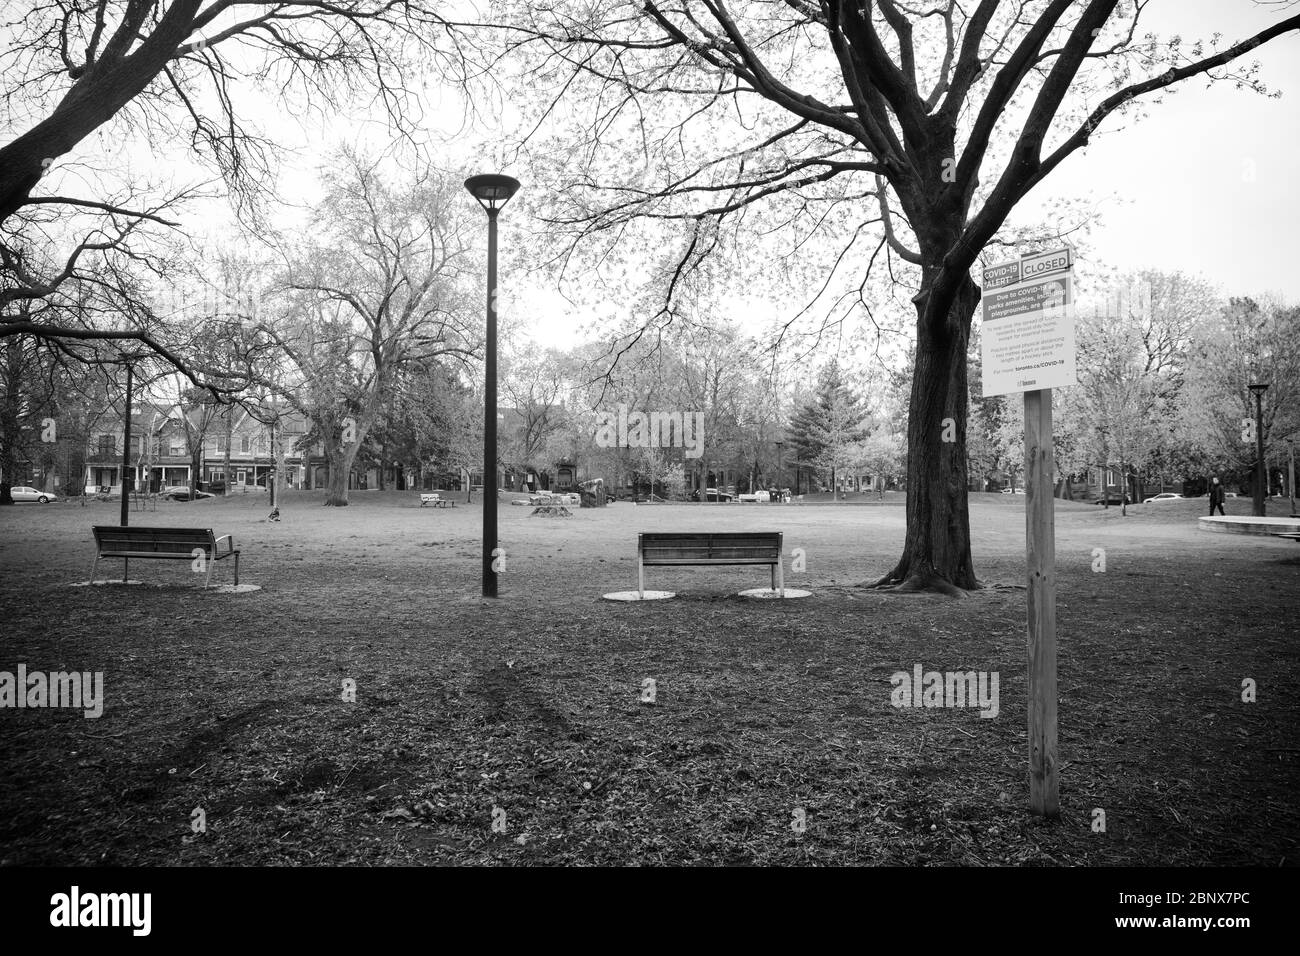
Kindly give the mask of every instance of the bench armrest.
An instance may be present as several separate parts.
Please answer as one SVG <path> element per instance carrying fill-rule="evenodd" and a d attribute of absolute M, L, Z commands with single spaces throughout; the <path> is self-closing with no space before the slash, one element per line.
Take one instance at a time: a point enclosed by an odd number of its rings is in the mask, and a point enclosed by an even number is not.
<path fill-rule="evenodd" d="M 219 547 L 219 546 L 222 541 L 227 541 L 228 543 L 227 553 L 234 553 L 233 536 L 231 535 L 223 535 L 215 539 L 215 546 Z"/>

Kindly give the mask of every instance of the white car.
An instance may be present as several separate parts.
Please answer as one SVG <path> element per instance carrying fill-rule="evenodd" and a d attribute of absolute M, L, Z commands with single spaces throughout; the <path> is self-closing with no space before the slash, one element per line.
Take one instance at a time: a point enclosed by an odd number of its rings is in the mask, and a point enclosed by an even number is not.
<path fill-rule="evenodd" d="M 12 499 L 16 502 L 34 502 L 45 503 L 58 500 L 58 496 L 52 493 L 43 491 L 27 486 L 16 486 L 11 488 Z"/>
<path fill-rule="evenodd" d="M 1171 493 L 1162 493 L 1143 500 L 1143 504 L 1167 501 L 1180 500 L 1185 500 L 1181 494 Z"/>
<path fill-rule="evenodd" d="M 761 489 L 755 492 L 739 494 L 736 499 L 741 502 L 770 502 L 771 498 L 770 492 Z"/>

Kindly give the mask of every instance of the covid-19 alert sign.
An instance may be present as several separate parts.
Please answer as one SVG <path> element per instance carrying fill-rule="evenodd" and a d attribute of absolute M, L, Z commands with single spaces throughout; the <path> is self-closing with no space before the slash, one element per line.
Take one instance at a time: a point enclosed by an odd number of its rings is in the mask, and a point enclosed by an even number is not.
<path fill-rule="evenodd" d="M 981 349 L 983 397 L 1076 385 L 1073 255 L 1069 248 L 1036 254 L 986 268 L 983 274 Z"/>

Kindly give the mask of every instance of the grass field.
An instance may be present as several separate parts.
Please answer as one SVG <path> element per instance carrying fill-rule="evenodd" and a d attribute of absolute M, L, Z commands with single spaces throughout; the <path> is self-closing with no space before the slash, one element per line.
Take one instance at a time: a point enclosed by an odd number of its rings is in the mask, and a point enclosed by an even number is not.
<path fill-rule="evenodd" d="M 976 571 L 988 587 L 961 600 L 864 591 L 898 556 L 905 526 L 900 497 L 837 504 L 636 506 L 625 503 L 551 519 L 503 504 L 500 522 L 506 564 L 499 601 L 479 598 L 480 508 L 420 509 L 416 494 L 355 492 L 349 509 L 320 508 L 320 492 L 287 495 L 279 524 L 267 522 L 265 494 L 166 504 L 130 515 L 131 524 L 209 527 L 235 536 L 248 593 L 204 592 L 185 562 L 132 562 L 133 586 L 82 587 L 93 559 L 91 525 L 118 523 L 117 502 L 0 508 L 0 670 L 103 671 L 106 703 L 100 720 L 70 710 L 0 709 L 0 863 L 9 864 L 1121 864 L 1288 864 L 1298 862 L 1300 547 L 1279 539 L 1197 532 L 1205 500 L 1117 509 L 1058 502 L 1061 819 L 1041 822 L 1026 811 L 1024 497 L 972 494 Z M 636 531 L 781 529 L 787 553 L 804 548 L 807 573 L 786 573 L 786 585 L 813 590 L 811 599 L 781 603 L 739 600 L 734 591 L 767 585 L 766 569 L 648 569 L 647 586 L 680 592 L 672 602 L 605 603 L 600 594 L 635 587 Z M 922 668 L 999 673 L 1000 712 L 991 720 L 970 709 L 895 709 L 890 674 Z M 1257 681 L 1258 702 L 1241 702 L 1242 679 Z M 98 578 L 120 576 L 120 563 L 101 561 Z M 654 704 L 639 701 L 645 679 L 655 680 Z M 1094 808 L 1106 811 L 1106 832 L 1093 832 Z M 1095 548 L 1105 549 L 1106 572 L 1093 573 Z M 343 681 L 355 680 L 356 702 L 342 700 Z M 194 809 L 204 811 L 206 832 L 192 832 Z M 214 581 L 230 581 L 229 561 L 217 565 Z M 1228 513 L 1249 513 L 1250 501 L 1235 499 Z"/>

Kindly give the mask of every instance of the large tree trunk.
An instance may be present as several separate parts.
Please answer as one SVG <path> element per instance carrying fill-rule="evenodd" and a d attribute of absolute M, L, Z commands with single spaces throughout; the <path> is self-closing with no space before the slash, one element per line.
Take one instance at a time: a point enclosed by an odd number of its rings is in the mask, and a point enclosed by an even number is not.
<path fill-rule="evenodd" d="M 918 300 L 917 350 L 910 398 L 906 501 L 907 532 L 902 558 L 875 586 L 897 585 L 901 591 L 935 590 L 955 594 L 978 587 L 971 557 L 967 493 L 966 430 L 968 402 L 967 357 L 970 323 L 981 293 L 973 281 L 964 276 L 946 316 L 929 315 L 928 296 Z M 956 441 L 943 442 L 944 419 L 953 419 Z"/>
<path fill-rule="evenodd" d="M 0 408 L 0 506 L 14 505 L 11 490 L 14 482 L 17 456 L 16 447 L 19 440 L 19 420 L 21 409 L 21 352 L 25 337 L 19 336 L 10 341 L 7 349 L 4 380 L 5 398 Z"/>
<path fill-rule="evenodd" d="M 329 465 L 327 496 L 324 505 L 328 507 L 345 507 L 349 505 L 349 475 L 360 447 L 360 441 L 344 444 L 327 433 L 325 444 L 326 457 Z"/>
<path fill-rule="evenodd" d="M 8 420 L 7 415 L 4 426 L 0 431 L 0 506 L 7 506 L 15 503 L 11 493 L 16 465 L 16 455 L 14 449 L 14 440 L 11 436 L 11 430 L 8 426 Z M 16 426 L 12 431 L 16 433 Z"/>
<path fill-rule="evenodd" d="M 277 482 L 280 469 L 280 459 L 275 422 L 274 419 L 270 426 L 270 443 L 269 447 L 271 462 L 271 468 L 268 477 L 268 490 L 269 502 L 273 512 L 278 510 Z"/>

